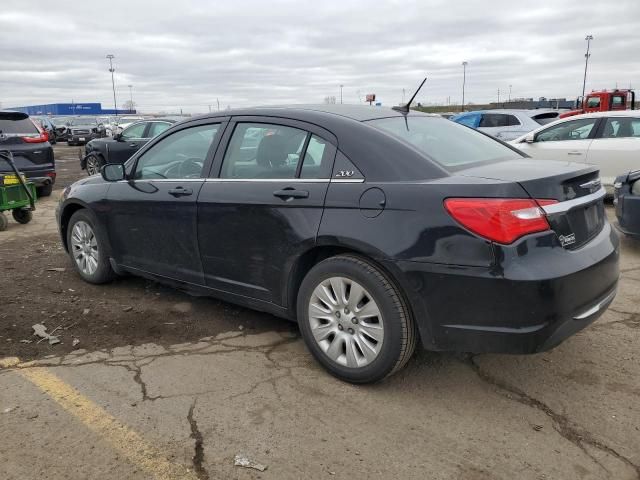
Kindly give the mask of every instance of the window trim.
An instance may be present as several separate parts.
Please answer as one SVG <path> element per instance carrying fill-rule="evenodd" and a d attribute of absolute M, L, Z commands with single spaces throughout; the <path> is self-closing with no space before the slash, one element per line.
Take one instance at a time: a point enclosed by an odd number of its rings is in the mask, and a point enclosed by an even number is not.
<path fill-rule="evenodd" d="M 210 171 L 206 178 L 209 179 L 225 181 L 262 181 L 289 182 L 293 181 L 298 182 L 321 181 L 329 182 L 331 179 L 331 174 L 326 178 L 319 179 L 289 178 L 265 179 L 231 179 L 221 178 L 223 163 L 237 125 L 240 123 L 253 123 L 284 126 L 305 131 L 309 140 L 313 134 L 324 140 L 333 147 L 333 154 L 330 158 L 332 173 L 338 146 L 337 137 L 331 132 L 317 125 L 294 119 L 284 117 L 268 116 L 235 116 L 230 118 L 224 133 L 220 140 Z"/>

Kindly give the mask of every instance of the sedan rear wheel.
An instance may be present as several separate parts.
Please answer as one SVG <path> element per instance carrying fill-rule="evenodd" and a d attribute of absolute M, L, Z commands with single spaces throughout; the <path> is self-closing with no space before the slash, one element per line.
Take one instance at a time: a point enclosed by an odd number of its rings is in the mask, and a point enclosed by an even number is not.
<path fill-rule="evenodd" d="M 305 343 L 316 359 L 331 373 L 341 379 L 355 383 L 366 383 L 378 381 L 402 368 L 411 356 L 415 348 L 417 333 L 414 322 L 400 292 L 384 272 L 364 258 L 350 255 L 341 255 L 324 260 L 311 269 L 303 281 L 299 292 L 297 308 L 298 320 Z"/>

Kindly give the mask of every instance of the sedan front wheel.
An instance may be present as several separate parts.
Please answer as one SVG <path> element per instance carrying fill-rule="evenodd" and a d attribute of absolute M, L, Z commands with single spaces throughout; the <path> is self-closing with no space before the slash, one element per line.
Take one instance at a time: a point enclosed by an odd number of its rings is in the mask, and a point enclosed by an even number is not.
<path fill-rule="evenodd" d="M 410 358 L 415 348 L 417 333 L 413 319 L 400 293 L 384 272 L 364 258 L 348 255 L 342 255 L 319 262 L 306 276 L 301 286 L 298 298 L 298 319 L 304 340 L 314 357 L 332 374 L 346 381 L 357 383 L 366 383 L 378 381 L 400 369 Z"/>
<path fill-rule="evenodd" d="M 74 213 L 70 219 L 67 231 L 67 243 L 69 254 L 76 270 L 84 280 L 90 283 L 98 284 L 105 283 L 112 280 L 115 276 L 104 248 L 104 244 L 98 233 L 96 226 L 96 222 L 93 215 L 90 211 L 82 209 Z"/>

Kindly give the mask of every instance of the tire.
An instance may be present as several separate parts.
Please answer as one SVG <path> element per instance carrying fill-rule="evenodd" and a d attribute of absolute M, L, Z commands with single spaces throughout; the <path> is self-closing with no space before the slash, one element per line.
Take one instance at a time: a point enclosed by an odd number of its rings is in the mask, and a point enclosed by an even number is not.
<path fill-rule="evenodd" d="M 32 219 L 32 211 L 24 209 L 15 209 L 13 210 L 12 211 L 12 215 L 16 222 L 20 223 L 21 224 L 25 224 L 29 223 Z"/>
<path fill-rule="evenodd" d="M 381 380 L 401 369 L 413 354 L 417 339 L 417 332 L 414 320 L 400 292 L 384 272 L 367 260 L 356 255 L 341 255 L 326 259 L 313 267 L 303 280 L 298 294 L 297 317 L 301 332 L 308 349 L 320 364 L 334 376 L 351 383 L 371 383 Z M 342 301 L 337 298 L 336 291 L 343 291 Z"/>
<path fill-rule="evenodd" d="M 1 211 L 0 213 L 0 231 L 5 231 L 8 227 L 8 223 L 9 223 L 7 218 Z"/>
<path fill-rule="evenodd" d="M 87 155 L 85 167 L 87 172 L 88 176 L 99 174 L 101 167 L 105 164 L 104 159 L 100 155 L 94 154 Z"/>
<path fill-rule="evenodd" d="M 75 269 L 82 278 L 89 283 L 100 284 L 109 282 L 115 278 L 115 274 L 111 267 L 108 256 L 105 251 L 105 245 L 97 228 L 94 215 L 89 210 L 83 209 L 75 212 L 70 219 L 67 230 L 67 242 L 69 254 Z"/>
<path fill-rule="evenodd" d="M 46 197 L 51 195 L 53 188 L 53 184 L 47 184 L 49 185 L 42 186 L 37 188 L 36 191 L 37 197 Z"/>

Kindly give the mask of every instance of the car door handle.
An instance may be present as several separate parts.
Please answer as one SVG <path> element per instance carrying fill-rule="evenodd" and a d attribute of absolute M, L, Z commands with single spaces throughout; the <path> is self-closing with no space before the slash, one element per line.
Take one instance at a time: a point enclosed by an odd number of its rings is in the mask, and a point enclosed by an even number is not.
<path fill-rule="evenodd" d="M 297 190 L 291 187 L 288 187 L 281 190 L 277 190 L 272 194 L 275 196 L 283 199 L 304 198 L 309 198 L 309 191 Z"/>
<path fill-rule="evenodd" d="M 167 192 L 175 197 L 188 196 L 193 194 L 193 190 L 191 188 L 178 187 L 171 189 Z"/>
<path fill-rule="evenodd" d="M 134 143 L 133 143 L 129 144 L 130 149 L 131 148 L 135 148 L 139 146 L 138 145 Z"/>
<path fill-rule="evenodd" d="M 579 156 L 583 154 L 582 152 L 576 151 L 572 151 L 568 152 L 568 156 L 569 155 Z"/>

